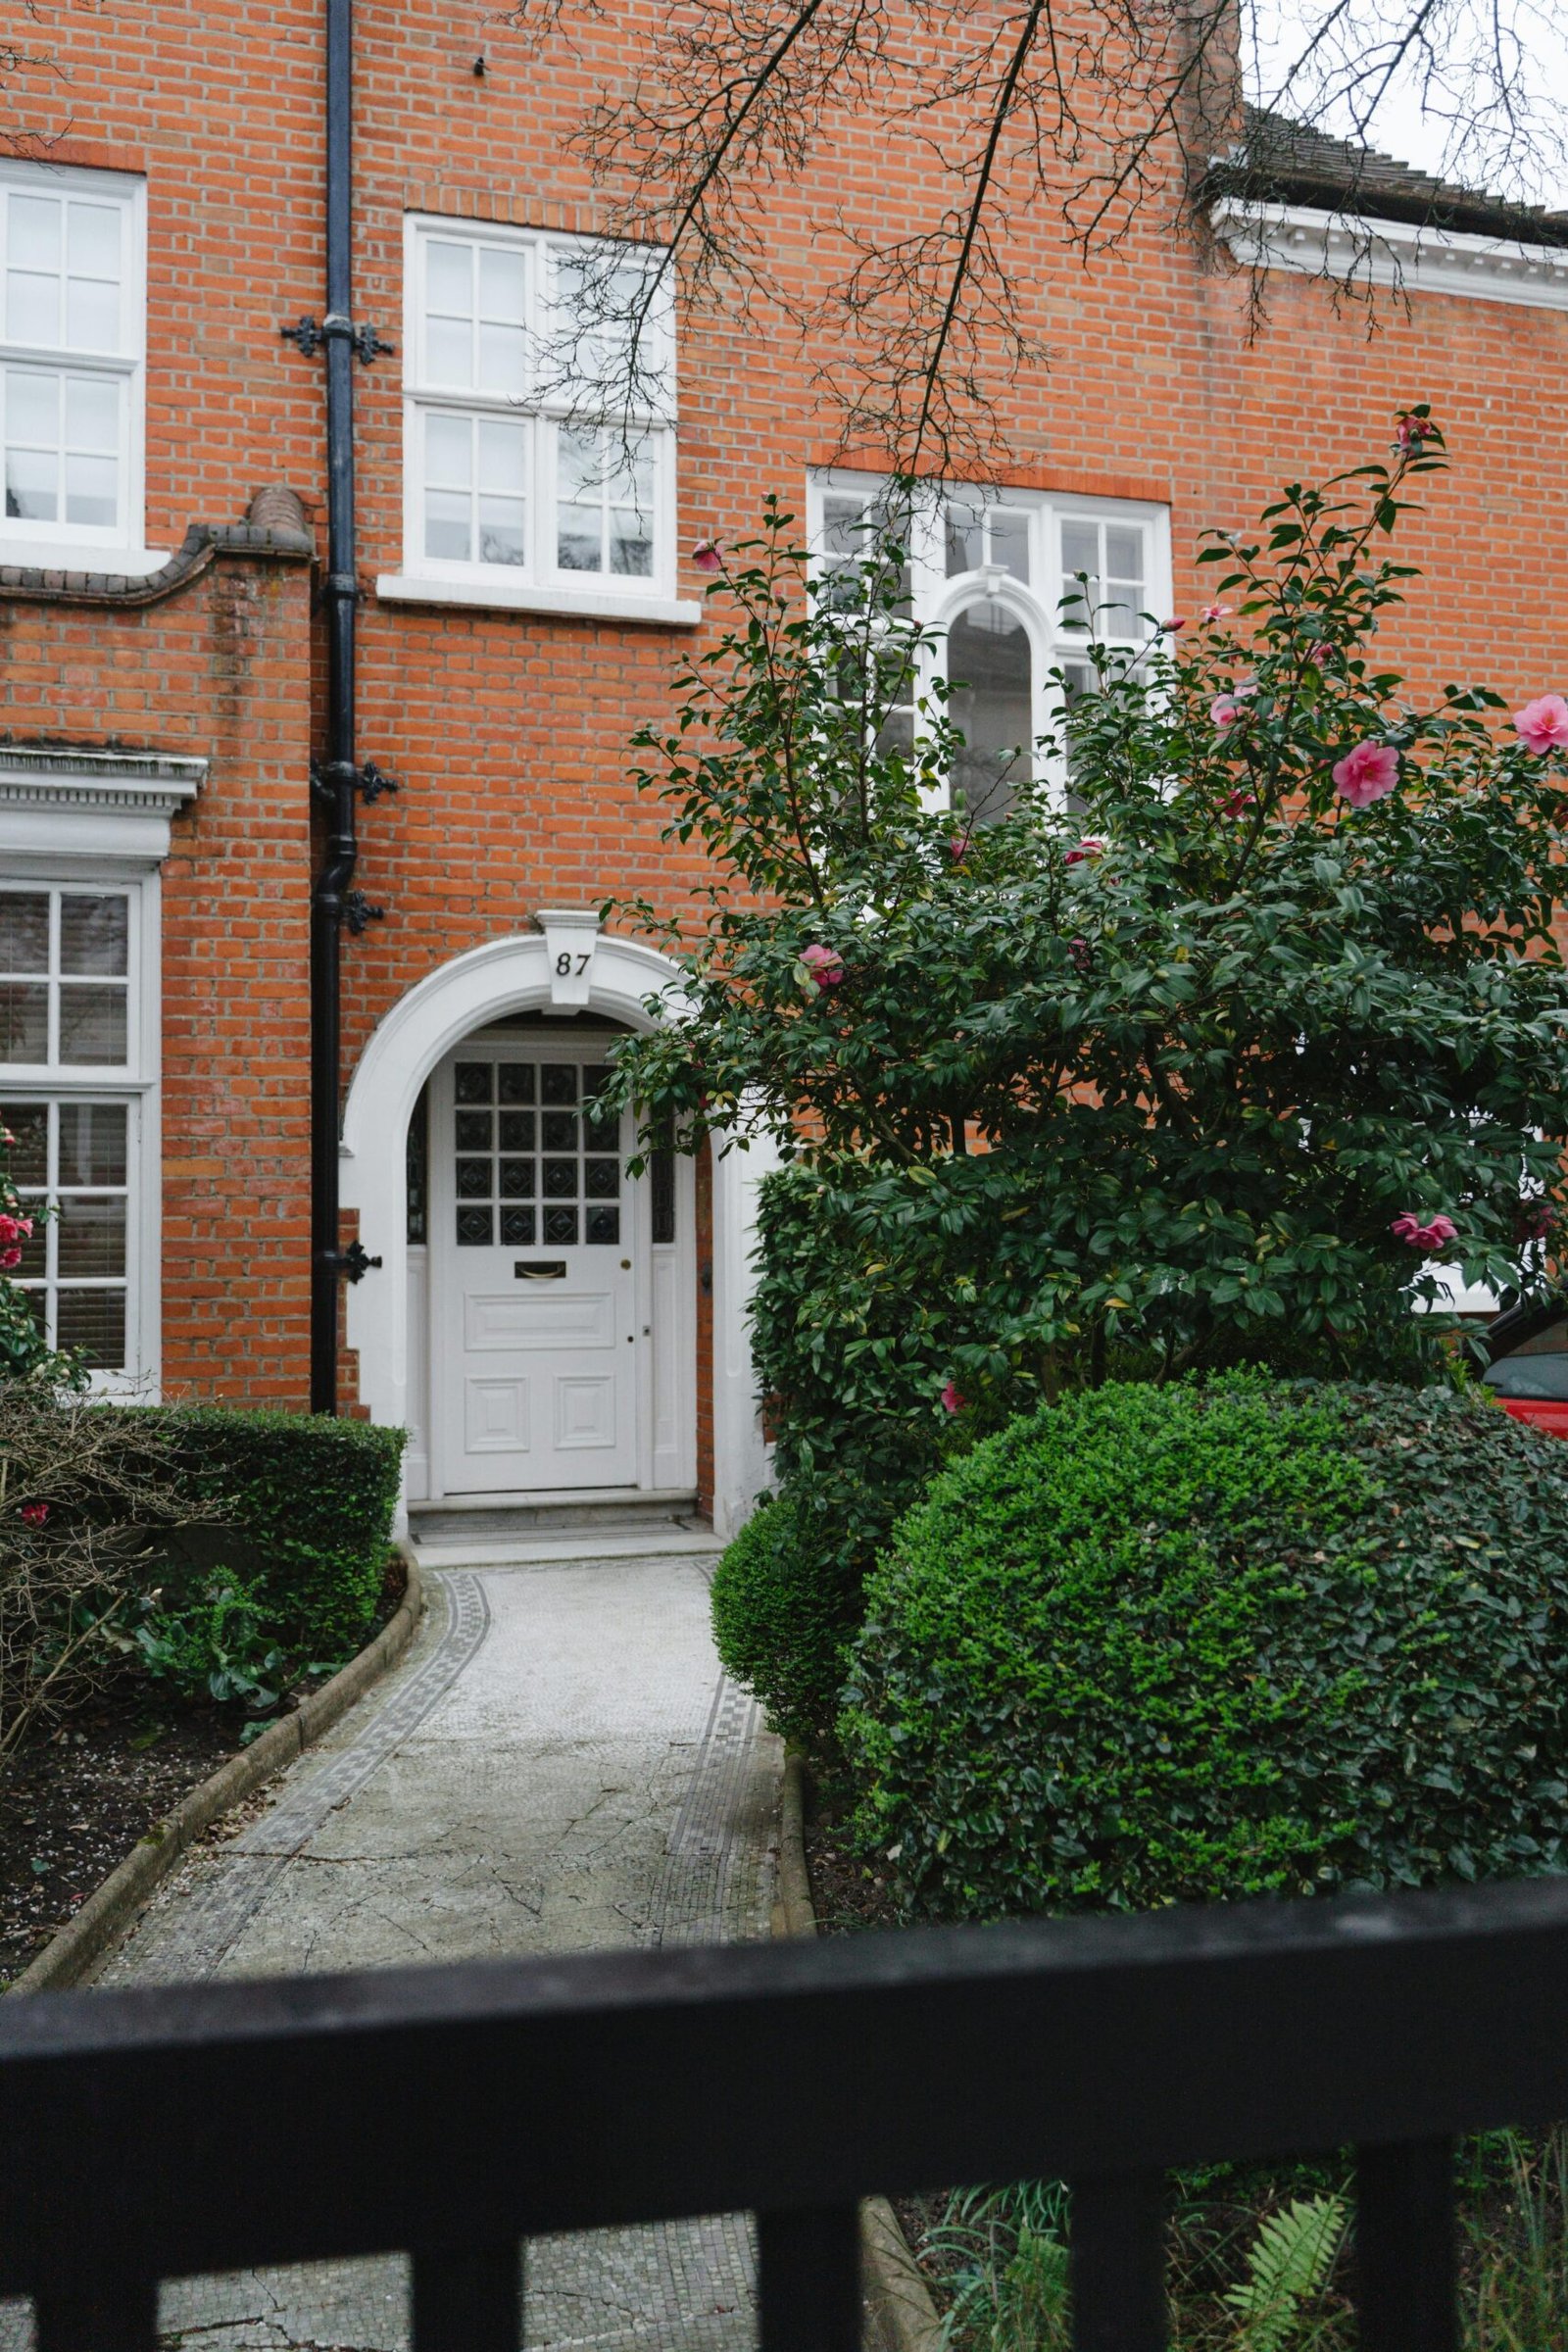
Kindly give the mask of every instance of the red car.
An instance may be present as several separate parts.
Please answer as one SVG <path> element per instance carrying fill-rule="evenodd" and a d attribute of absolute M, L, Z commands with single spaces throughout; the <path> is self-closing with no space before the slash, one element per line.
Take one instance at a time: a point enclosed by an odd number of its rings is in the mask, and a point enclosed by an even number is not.
<path fill-rule="evenodd" d="M 1500 1315 L 1488 1331 L 1485 1341 L 1494 1358 L 1483 1376 L 1511 1415 L 1555 1435 L 1568 1438 L 1568 1300 L 1561 1298 L 1517 1306 Z"/>

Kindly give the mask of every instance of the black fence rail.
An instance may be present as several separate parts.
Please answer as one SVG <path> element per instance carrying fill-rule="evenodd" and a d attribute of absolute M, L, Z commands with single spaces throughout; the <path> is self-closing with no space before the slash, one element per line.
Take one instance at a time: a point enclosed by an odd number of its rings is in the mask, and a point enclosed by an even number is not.
<path fill-rule="evenodd" d="M 745 2209 L 757 2215 L 761 2352 L 853 2352 L 859 2335 L 857 2203 L 860 2196 L 1044 2175 L 1072 2182 L 1074 2340 L 1080 2352 L 1157 2352 L 1166 2343 L 1161 2176 L 1173 2166 L 1357 2149 L 1357 2291 L 1364 2352 L 1452 2352 L 1457 2340 L 1451 2150 L 1455 2134 L 1568 2117 L 1568 1880 L 1455 1892 L 776 1944 L 27 1998 L 0 2004 L 0 2294 L 34 2297 L 40 2352 L 150 2352 L 160 2280 L 261 2265 L 392 2253 L 411 2256 L 416 2352 L 515 2352 L 520 2339 L 518 2242 L 536 2234 Z"/>

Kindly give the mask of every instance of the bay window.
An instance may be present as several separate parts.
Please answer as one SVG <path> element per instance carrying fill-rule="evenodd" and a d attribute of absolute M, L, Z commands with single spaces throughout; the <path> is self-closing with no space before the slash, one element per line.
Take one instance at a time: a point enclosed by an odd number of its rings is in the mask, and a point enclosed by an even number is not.
<path fill-rule="evenodd" d="M 1037 742 L 1059 722 L 1062 703 L 1093 680 L 1090 641 L 1136 653 L 1152 636 L 1151 613 L 1164 614 L 1170 594 L 1167 512 L 1162 508 L 1009 488 L 952 485 L 920 493 L 899 533 L 908 553 L 899 591 L 913 620 L 938 640 L 931 666 L 949 685 L 948 713 L 965 740 L 951 780 L 954 799 L 981 823 L 1005 814 L 1019 786 L 1036 779 Z M 863 562 L 867 540 L 887 514 L 888 484 L 874 476 L 837 471 L 812 480 L 808 507 L 812 547 L 828 596 L 834 574 Z M 1065 774 L 1042 778 L 1068 794 Z"/>

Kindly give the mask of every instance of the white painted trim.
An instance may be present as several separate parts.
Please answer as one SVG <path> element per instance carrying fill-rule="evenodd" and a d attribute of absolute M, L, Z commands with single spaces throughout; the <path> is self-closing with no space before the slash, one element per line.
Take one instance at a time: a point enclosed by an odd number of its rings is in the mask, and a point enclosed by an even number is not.
<path fill-rule="evenodd" d="M 764 1442 L 750 1333 L 750 1307 L 755 1286 L 758 1187 L 778 1161 L 777 1147 L 765 1130 L 753 1130 L 748 1145 L 715 1151 L 713 1177 L 713 1428 L 714 1458 L 713 1523 L 715 1535 L 727 1541 L 748 1521 L 760 1493 L 770 1484 L 769 1450 Z"/>
<path fill-rule="evenodd" d="M 378 600 L 429 606 L 460 606 L 496 611 L 671 627 L 697 627 L 704 616 L 700 602 L 663 597 L 643 597 L 612 591 L 530 586 L 514 580 L 497 566 L 488 570 L 475 566 L 466 576 L 407 573 L 378 574 L 375 584 Z"/>
<path fill-rule="evenodd" d="M 343 1204 L 358 1212 L 361 1242 L 383 1265 L 348 1292 L 348 1342 L 359 1354 L 359 1397 L 378 1423 L 407 1426 L 420 1403 L 411 1385 L 410 1251 L 407 1243 L 403 1139 L 419 1091 L 432 1069 L 469 1034 L 511 1012 L 546 1008 L 552 1001 L 547 940 L 539 932 L 493 940 L 431 971 L 388 1011 L 367 1044 L 349 1087 L 341 1150 Z M 756 1148 L 720 1161 L 715 1184 L 715 1522 L 724 1534 L 740 1523 L 766 1473 L 746 1332 L 754 1190 L 766 1156 Z M 645 1033 L 656 1024 L 648 1001 L 662 999 L 663 1017 L 679 1017 L 684 1000 L 680 968 L 656 949 L 620 935 L 600 933 L 594 953 L 589 1022 L 596 1011 Z M 690 1179 L 677 1198 L 691 1231 Z"/>
<path fill-rule="evenodd" d="M 107 858 L 153 866 L 170 855 L 172 817 L 197 794 L 209 770 L 205 759 L 71 750 L 0 748 L 0 857 L 102 861 Z"/>
<path fill-rule="evenodd" d="M 1297 206 L 1250 204 L 1239 198 L 1222 198 L 1209 208 L 1216 234 L 1240 263 L 1250 268 L 1290 270 L 1335 280 L 1393 286 L 1409 293 L 1438 293 L 1526 307 L 1568 310 L 1568 247 L 1534 246 L 1509 240 Z"/>

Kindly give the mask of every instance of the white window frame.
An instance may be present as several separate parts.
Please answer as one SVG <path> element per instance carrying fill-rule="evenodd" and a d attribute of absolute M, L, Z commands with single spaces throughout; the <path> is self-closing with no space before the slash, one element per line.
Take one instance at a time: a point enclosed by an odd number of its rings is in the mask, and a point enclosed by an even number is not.
<path fill-rule="evenodd" d="M 949 481 L 917 493 L 907 531 L 912 620 L 938 638 L 938 648 L 926 658 L 916 691 L 945 671 L 942 646 L 948 629 L 968 606 L 983 599 L 999 603 L 1016 615 L 1030 637 L 1035 741 L 1059 727 L 1061 708 L 1049 680 L 1051 670 L 1084 661 L 1091 634 L 1064 628 L 1058 603 L 1076 584 L 1062 575 L 1062 523 L 1077 520 L 1126 525 L 1140 530 L 1144 540 L 1145 609 L 1156 621 L 1170 615 L 1172 591 L 1169 508 L 1151 502 Z M 950 577 L 946 569 L 946 511 L 955 502 L 1023 514 L 1028 517 L 1029 582 L 1021 582 L 1002 566 L 988 564 Z M 887 493 L 888 476 L 838 467 L 811 474 L 808 483 L 808 533 L 812 550 L 823 547 L 825 499 L 833 493 L 862 497 L 868 504 Z M 1041 779 L 1058 801 L 1065 798 L 1066 780 L 1059 761 Z M 1106 640 L 1147 647 L 1155 643 L 1152 629 L 1142 640 Z"/>
<path fill-rule="evenodd" d="M 0 563 L 143 574 L 161 565 L 167 554 L 145 548 L 146 277 L 146 180 L 140 175 L 0 158 L 0 198 L 8 202 L 11 194 L 85 197 L 115 203 L 122 214 L 121 349 L 114 353 L 76 353 L 66 348 L 25 345 L 0 334 L 0 365 L 30 366 L 112 380 L 124 386 L 121 438 L 122 513 L 117 526 L 93 525 L 6 516 L 0 497 Z M 9 326 L 0 288 L 0 331 Z M 4 268 L 5 240 L 0 222 L 0 271 Z"/>
<path fill-rule="evenodd" d="M 0 895 L 24 895 L 42 890 L 122 895 L 128 903 L 126 1060 L 123 1064 L 0 1063 L 0 1102 L 13 1104 L 122 1103 L 127 1111 L 125 1330 L 124 1367 L 92 1372 L 89 1385 L 98 1393 L 149 1395 L 158 1377 L 158 1255 L 160 1240 L 160 876 L 115 859 L 48 859 L 24 856 L 7 858 Z"/>
<path fill-rule="evenodd" d="M 377 579 L 378 595 L 392 601 L 452 603 L 691 625 L 701 618 L 701 605 L 677 599 L 676 427 L 673 318 L 654 327 L 662 340 L 655 364 L 670 389 L 667 402 L 633 412 L 624 424 L 650 438 L 653 468 L 653 569 L 648 577 L 562 569 L 557 561 L 556 454 L 563 429 L 593 429 L 569 387 L 543 376 L 536 363 L 548 348 L 547 316 L 552 269 L 558 258 L 586 249 L 603 250 L 610 241 L 412 212 L 405 216 L 403 569 Z M 424 553 L 423 442 L 426 418 L 441 414 L 519 421 L 529 427 L 525 524 L 526 563 L 516 565 L 435 558 Z M 458 242 L 508 249 L 528 257 L 525 336 L 533 387 L 516 397 L 446 386 L 427 380 L 424 351 L 426 265 L 432 242 Z"/>

